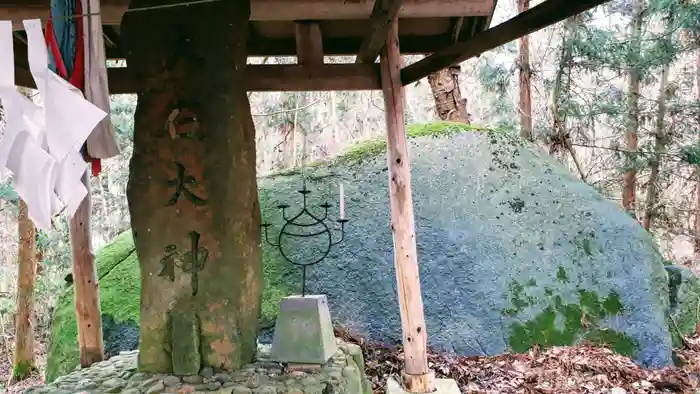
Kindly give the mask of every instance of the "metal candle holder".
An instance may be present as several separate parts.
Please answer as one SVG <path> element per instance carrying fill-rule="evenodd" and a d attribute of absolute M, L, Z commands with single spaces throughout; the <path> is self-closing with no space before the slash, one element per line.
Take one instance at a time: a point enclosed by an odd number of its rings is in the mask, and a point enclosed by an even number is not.
<path fill-rule="evenodd" d="M 290 218 L 287 217 L 287 210 L 290 206 L 287 204 L 281 204 L 276 207 L 282 211 L 282 216 L 285 222 L 276 238 L 276 243 L 270 240 L 268 229 L 273 225 L 270 223 L 264 223 L 261 225 L 264 229 L 264 236 L 267 243 L 273 247 L 277 247 L 282 257 L 288 262 L 296 266 L 301 267 L 302 273 L 302 297 L 305 296 L 306 288 L 306 272 L 308 267 L 318 264 L 327 257 L 332 247 L 341 243 L 344 239 L 344 227 L 348 220 L 344 218 L 337 219 L 336 222 L 340 223 L 340 239 L 334 242 L 331 230 L 325 222 L 328 217 L 328 209 L 333 206 L 327 202 L 319 205 L 324 211 L 323 217 L 319 217 L 310 212 L 307 205 L 307 196 L 312 192 L 306 188 L 306 181 L 304 180 L 302 189 L 297 191 L 303 195 L 303 206 L 300 212 Z M 302 262 L 294 260 L 285 254 L 282 245 L 282 236 L 305 238 L 321 236 L 326 236 L 328 241 L 320 258 L 310 262 Z M 311 227 L 318 225 L 322 226 L 322 230 L 309 234 L 296 233 L 288 231 L 293 227 L 302 228 Z M 310 221 L 299 221 L 304 216 L 308 217 Z"/>

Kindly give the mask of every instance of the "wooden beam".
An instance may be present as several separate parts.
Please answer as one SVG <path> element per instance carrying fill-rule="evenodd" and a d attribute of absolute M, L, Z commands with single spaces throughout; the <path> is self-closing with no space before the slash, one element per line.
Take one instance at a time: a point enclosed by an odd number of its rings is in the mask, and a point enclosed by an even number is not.
<path fill-rule="evenodd" d="M 296 37 L 265 38 L 259 37 L 251 37 L 247 43 L 249 56 L 297 56 Z M 405 43 L 401 48 L 403 54 L 429 54 L 446 47 L 453 43 L 451 36 L 446 34 L 442 35 L 420 36 L 403 36 Z M 363 41 L 363 37 L 329 37 L 325 36 L 322 41 L 324 56 L 356 55 Z M 108 59 L 123 59 L 124 55 L 120 49 L 106 48 Z"/>
<path fill-rule="evenodd" d="M 247 65 L 245 82 L 247 91 L 317 91 L 348 90 L 381 90 L 378 65 L 374 64 L 363 65 L 349 64 L 325 64 L 312 67 L 300 65 Z M 108 68 L 108 75 L 110 94 L 132 94 L 138 92 L 138 84 L 134 79 L 129 68 Z M 15 67 L 16 83 L 20 86 L 35 88 L 33 77 L 28 70 Z"/>
<path fill-rule="evenodd" d="M 454 44 L 431 55 L 403 69 L 401 75 L 403 84 L 409 84 L 427 76 L 432 73 L 479 55 L 484 52 L 500 46 L 520 37 L 534 32 L 604 3 L 610 0 L 549 0 L 497 26 L 482 32 L 464 41 Z"/>
<path fill-rule="evenodd" d="M 101 323 L 101 314 L 98 279 L 96 275 L 95 264 L 95 258 L 92 247 L 91 230 L 91 200 L 89 178 L 90 174 L 86 171 L 83 176 L 83 182 L 87 188 L 88 194 L 80 204 L 76 212 L 70 220 L 70 240 L 72 251 L 75 307 L 77 325 L 80 362 L 82 367 L 87 367 L 104 359 L 104 350 Z"/>
<path fill-rule="evenodd" d="M 384 46 L 389 32 L 392 26 L 392 22 L 396 19 L 403 0 L 375 0 L 371 18 L 371 26 L 370 30 L 365 37 L 362 43 L 356 59 L 356 63 L 374 63 L 381 50 Z"/>
<path fill-rule="evenodd" d="M 344 90 L 377 90 L 381 88 L 379 77 L 379 71 L 377 65 L 329 64 L 312 67 L 306 67 L 302 65 L 272 65 L 250 66 L 246 67 L 246 91 L 321 91 Z"/>
<path fill-rule="evenodd" d="M 373 4 L 372 0 L 345 1 L 337 0 L 251 0 L 251 21 L 277 21 L 351 19 L 368 19 L 372 12 Z M 485 16 L 492 12 L 493 0 L 404 0 L 404 4 L 399 13 L 400 18 L 434 18 L 460 16 Z M 45 0 L 0 0 L 0 20 L 12 20 L 14 28 L 22 30 L 22 19 L 45 18 L 49 17 L 49 2 Z M 129 5 L 129 0 L 101 0 L 101 16 L 104 25 L 119 25 L 122 17 Z"/>
<path fill-rule="evenodd" d="M 323 41 L 320 26 L 318 22 L 303 21 L 295 24 L 296 29 L 295 33 L 297 57 L 299 65 L 314 66 L 324 64 Z"/>
<path fill-rule="evenodd" d="M 404 355 L 403 383 L 405 391 L 417 393 L 428 393 L 434 391 L 434 376 L 428 368 L 427 351 L 427 336 L 419 276 L 411 184 L 410 162 L 408 153 L 404 109 L 405 102 L 404 89 L 400 79 L 401 57 L 398 42 L 398 18 L 394 18 L 385 46 L 380 52 L 380 71 L 387 126 L 387 141 L 391 218 L 391 227 L 394 243 L 394 260 L 403 337 Z"/>

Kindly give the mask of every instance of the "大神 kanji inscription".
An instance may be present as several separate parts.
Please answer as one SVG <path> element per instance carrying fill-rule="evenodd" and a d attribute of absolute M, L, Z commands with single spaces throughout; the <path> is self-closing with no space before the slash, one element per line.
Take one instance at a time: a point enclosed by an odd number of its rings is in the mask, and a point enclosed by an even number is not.
<path fill-rule="evenodd" d="M 177 247 L 171 244 L 164 247 L 165 255 L 161 260 L 162 268 L 158 276 L 167 277 L 173 283 L 175 279 L 175 268 L 178 264 L 177 265 L 177 260 L 179 256 L 177 252 Z"/>
<path fill-rule="evenodd" d="M 166 206 L 174 205 L 179 199 L 182 193 L 189 201 L 198 206 L 205 205 L 207 204 L 207 200 L 200 197 L 190 190 L 189 187 L 197 184 L 196 180 L 192 175 L 187 175 L 185 167 L 180 163 L 176 162 L 177 171 L 176 178 L 168 180 L 167 183 L 169 187 L 175 187 L 175 191 L 167 203 Z"/>
<path fill-rule="evenodd" d="M 164 248 L 166 254 L 161 260 L 162 267 L 158 276 L 164 277 L 174 283 L 175 277 L 175 267 L 179 267 L 182 271 L 191 275 L 191 280 L 192 296 L 196 295 L 198 291 L 198 273 L 203 269 L 205 264 L 208 259 L 209 253 L 207 249 L 199 246 L 200 234 L 194 230 L 189 233 L 191 244 L 191 250 L 185 253 L 181 259 L 175 245 L 169 245 Z"/>

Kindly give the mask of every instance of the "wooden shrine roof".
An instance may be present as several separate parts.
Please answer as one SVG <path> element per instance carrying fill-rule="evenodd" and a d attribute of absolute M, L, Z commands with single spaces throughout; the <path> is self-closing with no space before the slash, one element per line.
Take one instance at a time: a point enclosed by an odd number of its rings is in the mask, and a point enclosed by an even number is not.
<path fill-rule="evenodd" d="M 371 29 L 371 18 L 374 0 L 251 0 L 250 37 L 248 49 L 251 56 L 283 56 L 296 54 L 295 33 L 295 21 L 311 20 L 320 22 L 323 37 L 324 55 L 351 55 L 357 53 L 367 31 Z M 497 0 L 404 0 L 399 11 L 400 25 L 400 36 L 404 37 L 402 49 L 405 53 L 431 53 L 458 40 L 463 40 L 488 27 Z M 122 52 L 119 46 L 119 26 L 122 16 L 127 9 L 130 0 L 101 0 L 101 12 L 106 39 L 107 58 L 122 58 Z M 14 20 L 16 30 L 23 30 L 21 19 L 38 18 L 46 19 L 49 14 L 48 0 L 0 0 L 0 20 Z"/>
<path fill-rule="evenodd" d="M 410 83 L 444 67 L 468 58 L 588 9 L 607 0 L 549 0 L 505 23 L 489 29 L 497 0 L 378 0 L 375 6 L 375 0 L 251 0 L 248 49 L 250 56 L 293 56 L 300 53 L 300 42 L 317 42 L 316 59 L 321 55 L 358 55 L 357 64 L 334 64 L 311 68 L 294 65 L 282 66 L 248 66 L 252 74 L 248 90 L 352 90 L 381 88 L 374 62 L 386 36 L 391 15 L 398 13 L 400 50 L 405 54 L 435 54 L 410 67 L 408 74 L 401 76 L 405 83 Z M 0 20 L 12 20 L 15 28 L 15 59 L 18 83 L 31 86 L 31 79 L 26 66 L 26 42 L 21 20 L 36 18 L 46 20 L 49 14 L 49 0 L 0 0 Z M 128 6 L 130 0 L 101 0 L 101 13 L 104 31 L 107 59 L 120 59 L 124 56 L 120 43 L 120 21 Z M 130 81 L 127 69 L 109 69 L 110 89 L 113 93 L 134 92 L 136 88 Z M 314 23 L 315 29 L 300 28 L 300 24 Z M 307 34 L 307 39 L 299 39 L 300 32 Z"/>

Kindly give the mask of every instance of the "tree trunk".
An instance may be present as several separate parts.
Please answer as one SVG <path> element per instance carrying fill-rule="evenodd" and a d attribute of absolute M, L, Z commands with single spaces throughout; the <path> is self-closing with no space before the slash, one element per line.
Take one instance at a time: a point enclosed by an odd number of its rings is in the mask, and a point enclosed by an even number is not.
<path fill-rule="evenodd" d="M 636 218 L 636 189 L 637 185 L 636 154 L 638 147 L 639 111 L 639 103 L 641 75 L 637 64 L 630 64 L 628 76 L 627 109 L 627 118 L 625 136 L 626 150 L 629 152 L 625 163 L 626 171 L 623 176 L 622 203 L 624 209 Z M 633 6 L 633 19 L 631 23 L 631 33 L 632 53 L 640 53 L 633 48 L 638 48 L 641 39 L 643 19 L 643 0 L 635 0 Z"/>
<path fill-rule="evenodd" d="M 568 36 L 568 31 L 569 19 L 565 23 L 561 49 L 560 50 L 559 62 L 555 77 L 552 95 L 552 134 L 549 140 L 549 153 L 555 155 L 560 152 L 565 143 L 563 141 L 567 138 L 565 126 L 566 124 L 566 115 L 561 108 L 561 103 L 564 96 L 564 78 L 566 70 L 570 63 L 571 51 L 567 44 Z"/>
<path fill-rule="evenodd" d="M 696 187 L 696 205 L 694 225 L 694 250 L 696 263 L 700 262 L 700 165 L 698 165 L 696 169 L 697 186 Z M 697 97 L 699 103 L 700 101 L 700 50 L 698 50 L 696 60 L 696 79 Z"/>
<path fill-rule="evenodd" d="M 255 353 L 262 288 L 262 264 L 260 246 L 260 210 L 257 193 L 255 132 L 244 82 L 247 54 L 246 43 L 250 1 L 222 1 L 124 14 L 122 22 L 122 39 L 127 48 L 127 61 L 141 89 L 135 116 L 134 148 L 127 192 L 133 232 L 141 270 L 141 309 L 139 369 L 144 372 L 174 373 L 180 375 L 196 374 L 203 365 L 232 371 L 251 361 Z M 186 119 L 175 119 L 175 132 L 172 137 L 162 126 L 173 109 L 193 114 Z M 130 7 L 171 3 L 167 1 L 132 1 Z"/>
<path fill-rule="evenodd" d="M 275 153 L 275 156 L 280 157 L 281 164 L 281 168 L 286 169 L 294 167 L 295 155 L 295 151 L 294 147 L 296 142 L 295 139 L 295 134 L 294 123 L 285 120 L 280 126 L 280 134 L 282 137 L 282 141 L 278 144 L 278 148 Z M 278 152 L 282 154 L 277 155 Z"/>
<path fill-rule="evenodd" d="M 696 263 L 700 263 L 700 166 L 696 166 L 696 204 L 694 222 L 694 240 L 693 245 L 694 255 L 694 259 Z"/>
<path fill-rule="evenodd" d="M 645 200 L 645 208 L 643 220 L 643 227 L 649 231 L 657 214 L 656 210 L 659 202 L 661 159 L 666 150 L 668 143 L 668 136 L 665 130 L 666 103 L 668 98 L 668 76 L 670 69 L 670 65 L 665 65 L 662 71 L 660 83 L 660 90 L 656 122 L 656 129 L 654 133 L 654 152 L 650 164 L 650 174 L 647 185 L 647 192 Z"/>
<path fill-rule="evenodd" d="M 459 86 L 459 75 L 461 72 L 460 66 L 453 66 L 429 75 L 428 80 L 434 99 L 436 112 L 439 118 L 444 121 L 449 121 L 460 122 L 469 124 L 471 120 L 466 108 L 467 100 L 462 98 Z"/>
<path fill-rule="evenodd" d="M 529 141 L 534 141 L 533 132 L 531 98 L 531 85 L 530 76 L 531 70 L 530 65 L 529 42 L 529 36 L 525 35 L 520 38 L 519 57 L 519 109 L 521 121 L 521 127 L 520 136 Z M 529 9 L 530 0 L 517 0 L 518 13 L 523 13 Z"/>
<path fill-rule="evenodd" d="M 337 116 L 337 101 L 336 97 L 337 91 L 330 91 L 331 103 L 331 142 L 329 148 L 329 152 L 335 152 L 335 147 L 338 141 L 338 129 L 339 131 Z"/>
<path fill-rule="evenodd" d="M 36 232 L 35 227 L 28 215 L 28 209 L 26 203 L 19 198 L 18 230 L 19 234 L 19 248 L 18 257 L 19 269 L 17 287 L 17 312 L 15 322 L 15 349 L 13 361 L 13 367 L 11 382 L 16 382 L 27 378 L 35 368 L 34 345 L 34 307 L 33 298 L 36 276 Z"/>
<path fill-rule="evenodd" d="M 571 17 L 565 21 L 559 62 L 559 66 L 556 72 L 553 93 L 552 114 L 553 121 L 552 130 L 552 134 L 549 139 L 549 153 L 556 156 L 560 152 L 565 151 L 569 152 L 582 180 L 586 181 L 586 176 L 576 154 L 576 152 L 572 145 L 570 134 L 567 129 L 567 115 L 565 109 L 562 108 L 562 104 L 566 98 L 570 96 L 571 77 L 573 58 L 572 49 L 568 42 L 576 27 L 577 22 L 576 17 Z"/>

